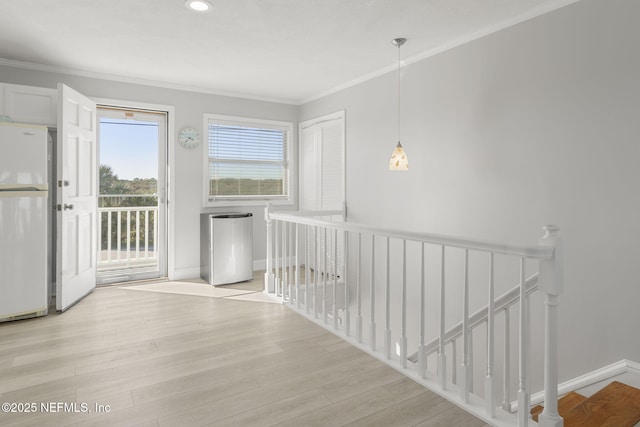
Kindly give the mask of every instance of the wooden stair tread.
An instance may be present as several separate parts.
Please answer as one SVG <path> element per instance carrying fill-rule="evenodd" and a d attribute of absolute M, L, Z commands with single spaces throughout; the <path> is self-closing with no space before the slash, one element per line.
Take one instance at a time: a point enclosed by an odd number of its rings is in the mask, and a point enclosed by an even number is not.
<path fill-rule="evenodd" d="M 564 417 L 564 427 L 633 427 L 636 423 L 640 422 L 640 390 L 630 386 L 614 381 L 593 395 L 588 398 L 568 412 Z"/>
<path fill-rule="evenodd" d="M 588 398 L 576 392 L 572 391 L 562 396 L 558 401 L 558 410 L 559 414 L 563 417 L 575 407 L 580 404 Z M 537 404 L 531 411 L 532 419 L 537 422 L 539 414 L 543 412 L 543 406 Z"/>

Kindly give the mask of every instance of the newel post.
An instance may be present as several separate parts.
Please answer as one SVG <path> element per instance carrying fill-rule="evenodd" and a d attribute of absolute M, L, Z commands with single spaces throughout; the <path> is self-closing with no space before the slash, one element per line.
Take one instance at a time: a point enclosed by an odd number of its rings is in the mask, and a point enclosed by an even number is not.
<path fill-rule="evenodd" d="M 272 227 L 272 221 L 270 217 L 271 204 L 267 203 L 264 211 L 265 215 L 266 229 L 266 265 L 264 278 L 264 282 L 265 292 L 270 293 L 274 293 L 275 291 L 274 283 L 275 283 L 272 264 L 273 260 L 272 251 L 273 242 Z"/>
<path fill-rule="evenodd" d="M 563 427 L 563 421 L 558 412 L 558 387 L 557 336 L 558 322 L 557 311 L 558 307 L 557 298 L 563 291 L 563 248 L 562 241 L 558 234 L 559 228 L 552 225 L 544 226 L 545 235 L 540 239 L 539 246 L 553 248 L 553 255 L 549 258 L 540 261 L 539 281 L 541 290 L 545 296 L 545 337 L 544 360 L 544 410 L 539 416 L 538 425 L 545 427 Z"/>

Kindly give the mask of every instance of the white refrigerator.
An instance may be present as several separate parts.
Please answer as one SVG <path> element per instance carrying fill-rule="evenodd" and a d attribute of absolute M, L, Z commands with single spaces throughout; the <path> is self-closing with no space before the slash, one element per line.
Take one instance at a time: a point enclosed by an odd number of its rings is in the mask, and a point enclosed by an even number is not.
<path fill-rule="evenodd" d="M 48 311 L 48 282 L 49 278 L 48 255 L 48 219 L 50 215 L 48 201 L 49 163 L 50 159 L 47 127 L 10 123 L 0 123 L 0 322 L 46 315 Z"/>

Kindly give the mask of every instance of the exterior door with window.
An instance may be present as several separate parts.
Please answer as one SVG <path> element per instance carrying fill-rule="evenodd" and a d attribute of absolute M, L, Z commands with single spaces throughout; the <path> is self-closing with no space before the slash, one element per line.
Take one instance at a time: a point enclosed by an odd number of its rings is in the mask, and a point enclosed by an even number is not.
<path fill-rule="evenodd" d="M 98 220 L 98 283 L 103 284 L 161 277 L 167 275 L 166 214 L 167 112 L 142 110 L 102 105 L 98 107 L 99 175 Z"/>

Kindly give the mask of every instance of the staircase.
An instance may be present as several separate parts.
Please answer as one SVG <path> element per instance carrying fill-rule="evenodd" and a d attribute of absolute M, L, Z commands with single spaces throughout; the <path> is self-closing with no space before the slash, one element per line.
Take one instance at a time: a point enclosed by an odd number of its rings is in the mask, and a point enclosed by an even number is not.
<path fill-rule="evenodd" d="M 560 416 L 564 418 L 564 427 L 632 427 L 640 422 L 640 390 L 630 386 L 614 381 L 593 395 L 588 398 L 575 392 L 570 392 L 558 400 L 558 409 Z M 538 416 L 544 408 L 539 405 L 531 410 L 533 420 L 537 422 Z"/>

